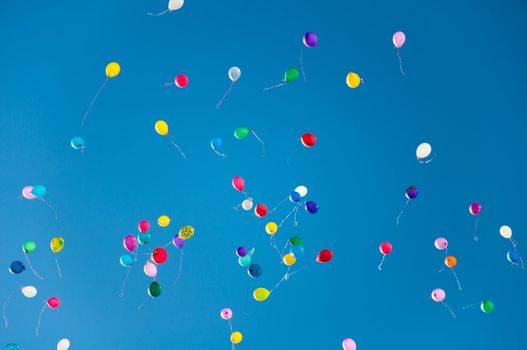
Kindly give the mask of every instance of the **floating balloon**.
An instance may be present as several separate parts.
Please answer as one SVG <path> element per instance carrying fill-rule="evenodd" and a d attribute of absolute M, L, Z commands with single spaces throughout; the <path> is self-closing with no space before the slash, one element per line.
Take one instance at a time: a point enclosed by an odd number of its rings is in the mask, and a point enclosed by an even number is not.
<path fill-rule="evenodd" d="M 442 250 L 443 250 L 447 249 L 448 245 L 448 241 L 444 238 L 443 237 L 439 237 L 434 241 L 434 245 L 437 249 Z"/>
<path fill-rule="evenodd" d="M 155 281 L 154 281 L 152 282 L 151 282 L 148 288 L 148 295 L 149 295 L 153 298 L 160 296 L 161 292 L 161 287 L 159 283 Z"/>
<path fill-rule="evenodd" d="M 351 88 L 357 88 L 362 82 L 362 80 L 358 74 L 350 71 L 346 77 L 346 84 Z"/>
<path fill-rule="evenodd" d="M 159 135 L 168 137 L 169 140 L 172 145 L 178 150 L 180 154 L 185 160 L 187 159 L 185 154 L 180 147 L 175 141 L 175 138 L 171 135 L 169 133 L 169 127 L 167 123 L 163 120 L 157 120 L 155 124 L 155 130 Z"/>
<path fill-rule="evenodd" d="M 380 264 L 378 265 L 378 269 L 381 270 L 382 270 L 382 268 L 386 255 L 389 255 L 392 251 L 392 247 L 391 243 L 387 242 L 382 242 L 379 247 L 379 249 L 382 254 L 382 258 Z"/>
<path fill-rule="evenodd" d="M 301 237 L 295 236 L 293 237 L 291 237 L 289 241 L 292 246 L 298 246 L 303 244 L 303 241 Z"/>
<path fill-rule="evenodd" d="M 477 230 L 479 217 L 478 216 L 481 212 L 482 208 L 481 204 L 477 203 L 478 202 L 474 202 L 470 204 L 469 209 L 469 213 L 474 216 L 476 216 L 476 218 L 474 228 L 474 232 L 473 237 L 475 242 L 476 240 L 476 243 L 479 239 L 477 235 Z"/>
<path fill-rule="evenodd" d="M 304 34 L 303 41 L 304 45 L 309 48 L 315 47 L 316 46 L 318 42 L 318 38 L 316 34 L 312 32 L 307 32 Z"/>
<path fill-rule="evenodd" d="M 270 293 L 266 288 L 258 288 L 254 290 L 253 295 L 254 299 L 258 301 L 264 301 L 269 297 Z"/>
<path fill-rule="evenodd" d="M 149 277 L 153 278 L 157 276 L 157 265 L 149 261 L 146 261 L 146 262 L 143 269 L 145 274 Z"/>
<path fill-rule="evenodd" d="M 218 155 L 222 157 L 225 157 L 225 154 L 221 152 L 222 140 L 221 138 L 215 138 L 211 140 L 210 145 L 213 151 Z"/>
<path fill-rule="evenodd" d="M 285 254 L 283 258 L 283 262 L 286 266 L 290 266 L 296 263 L 296 259 L 295 256 L 289 253 L 287 254 Z M 317 258 L 318 260 L 318 257 Z"/>
<path fill-rule="evenodd" d="M 240 176 L 235 176 L 232 180 L 232 186 L 238 191 L 243 193 L 245 182 L 244 184 L 244 179 Z"/>
<path fill-rule="evenodd" d="M 35 242 L 31 240 L 26 240 L 28 241 L 25 241 L 22 247 L 23 252 L 27 254 L 29 254 L 33 253 L 36 249 L 37 247 Z"/>
<path fill-rule="evenodd" d="M 300 196 L 301 197 L 305 197 L 307 195 L 308 191 L 307 187 L 306 187 L 302 185 L 297 187 L 296 187 L 294 191 L 297 192 Z"/>
<path fill-rule="evenodd" d="M 270 235 L 274 235 L 278 230 L 278 225 L 274 222 L 270 222 L 266 224 L 265 228 L 266 232 Z"/>
<path fill-rule="evenodd" d="M 156 14 L 154 13 L 148 12 L 147 15 L 152 16 L 160 16 L 170 12 L 178 10 L 183 7 L 184 3 L 184 0 L 170 0 L 168 4 L 168 6 L 166 10 Z"/>
<path fill-rule="evenodd" d="M 233 331 L 230 337 L 232 343 L 234 344 L 238 344 L 242 341 L 243 337 L 241 332 L 235 331 L 234 333 Z"/>
<path fill-rule="evenodd" d="M 316 143 L 317 139 L 315 135 L 311 133 L 306 133 L 301 136 L 301 141 L 302 145 L 309 148 L 314 146 Z"/>
<path fill-rule="evenodd" d="M 504 225 L 500 227 L 499 232 L 502 237 L 507 239 L 511 239 L 512 235 L 512 229 L 508 226 L 506 225 Z"/>
<path fill-rule="evenodd" d="M 305 207 L 306 211 L 310 213 L 310 214 L 314 214 L 318 212 L 319 208 L 317 204 L 315 202 L 311 201 L 307 201 L 305 205 Z"/>
<path fill-rule="evenodd" d="M 239 79 L 241 75 L 241 71 L 239 67 L 234 66 L 228 69 L 228 76 L 231 81 L 231 83 L 229 87 L 223 96 L 218 103 L 217 102 L 216 108 L 220 108 L 224 100 L 231 91 L 234 84 Z"/>
<path fill-rule="evenodd" d="M 437 288 L 439 289 L 434 289 L 431 294 L 431 298 L 434 302 L 441 303 L 446 309 L 450 311 L 451 315 L 455 318 L 456 318 L 456 316 L 452 309 L 444 302 L 446 295 L 445 291 L 443 289 Z"/>
<path fill-rule="evenodd" d="M 179 237 L 184 240 L 192 238 L 195 231 L 193 226 L 188 225 L 182 227 L 179 232 Z"/>
<path fill-rule="evenodd" d="M 163 215 L 159 217 L 157 222 L 160 227 L 165 227 L 169 226 L 170 222 L 170 218 L 168 216 L 164 215 Z"/>
<path fill-rule="evenodd" d="M 187 87 L 189 83 L 189 79 L 188 78 L 185 74 L 180 74 L 175 77 L 174 84 L 179 88 L 183 88 Z"/>
<path fill-rule="evenodd" d="M 146 220 L 141 220 L 138 225 L 139 232 L 144 233 L 148 232 L 150 228 L 150 223 Z"/>
<path fill-rule="evenodd" d="M 4 346 L 4 350 L 19 350 L 19 348 L 17 344 L 15 343 L 9 343 Z"/>
<path fill-rule="evenodd" d="M 79 150 L 83 151 L 86 148 L 84 139 L 82 137 L 76 136 L 77 137 L 73 137 L 70 142 L 72 148 L 76 149 L 74 150 Z"/>
<path fill-rule="evenodd" d="M 251 255 L 248 254 L 242 257 L 239 257 L 238 261 L 239 265 L 243 266 L 244 267 L 249 267 L 251 263 L 252 257 L 251 259 Z"/>
<path fill-rule="evenodd" d="M 32 194 L 33 186 L 25 186 L 22 190 L 22 194 L 24 198 L 31 200 L 35 199 L 38 197 Z"/>
<path fill-rule="evenodd" d="M 422 143 L 417 147 L 416 152 L 416 157 L 419 162 L 424 164 L 429 163 L 432 159 L 429 158 L 431 154 L 432 150 L 431 144 L 427 143 Z"/>
<path fill-rule="evenodd" d="M 138 243 L 142 245 L 146 245 L 150 243 L 151 241 L 151 234 L 147 232 L 143 232 L 138 234 L 137 239 Z"/>
<path fill-rule="evenodd" d="M 121 69 L 119 64 L 115 62 L 110 62 L 106 67 L 106 76 L 109 78 L 113 78 L 119 75 Z"/>
<path fill-rule="evenodd" d="M 236 253 L 238 257 L 245 257 L 247 255 L 247 251 L 245 247 L 240 246 L 240 247 L 237 248 Z"/>
<path fill-rule="evenodd" d="M 354 340 L 350 338 L 347 338 L 343 340 L 342 345 L 343 349 L 346 350 L 356 350 L 356 344 Z"/>
<path fill-rule="evenodd" d="M 331 250 L 327 249 L 324 249 L 320 251 L 319 250 L 318 254 L 316 258 L 316 262 L 322 263 L 326 263 L 331 261 L 333 257 L 333 254 Z"/>
<path fill-rule="evenodd" d="M 68 350 L 70 347 L 70 343 L 69 339 L 65 338 L 62 338 L 57 344 L 57 350 Z"/>
<path fill-rule="evenodd" d="M 259 277 L 262 273 L 262 269 L 260 265 L 256 264 L 251 264 L 248 269 L 248 273 L 250 277 L 255 278 Z"/>
<path fill-rule="evenodd" d="M 131 235 L 127 235 L 123 240 L 123 245 L 126 250 L 130 252 L 132 252 L 137 248 L 138 242 L 135 236 Z"/>
<path fill-rule="evenodd" d="M 10 264 L 9 269 L 10 273 L 15 274 L 19 274 L 23 272 L 26 269 L 24 264 L 22 262 L 18 261 L 14 261 Z"/>
<path fill-rule="evenodd" d="M 300 74 L 299 70 L 295 67 L 291 67 L 286 70 L 286 71 L 284 75 L 284 78 L 281 83 L 275 85 L 264 89 L 264 91 L 270 90 L 284 85 L 288 83 L 292 82 L 298 79 Z"/>
<path fill-rule="evenodd" d="M 229 320 L 233 317 L 233 313 L 231 309 L 229 308 L 225 308 L 221 310 L 220 314 L 221 318 L 225 320 Z"/>
<path fill-rule="evenodd" d="M 32 194 L 36 197 L 39 198 L 45 196 L 47 192 L 47 188 L 43 185 L 35 185 L 32 190 L 31 193 Z"/>
<path fill-rule="evenodd" d="M 119 64 L 115 62 L 111 62 L 105 67 L 106 78 L 95 95 L 85 113 L 82 120 L 82 126 L 84 126 L 86 120 L 88 115 L 94 104 L 99 95 L 102 91 L 106 85 L 109 79 L 117 77 L 120 73 L 121 68 Z"/>
<path fill-rule="evenodd" d="M 289 200 L 294 203 L 298 203 L 301 199 L 301 195 L 298 192 L 294 191 L 289 195 Z"/>
<path fill-rule="evenodd" d="M 167 261 L 168 255 L 167 251 L 163 248 L 156 248 L 152 251 L 151 255 L 151 259 L 157 264 L 162 264 Z"/>
<path fill-rule="evenodd" d="M 51 309 L 55 309 L 59 307 L 61 302 L 60 303 L 60 299 L 56 297 L 52 297 L 47 300 L 47 304 Z"/>
<path fill-rule="evenodd" d="M 298 258 L 302 256 L 304 251 L 303 247 L 300 245 L 296 245 L 291 247 L 291 254 L 295 256 L 294 257 L 298 259 Z"/>
<path fill-rule="evenodd" d="M 511 263 L 517 265 L 519 265 L 521 262 L 521 257 L 518 251 L 516 250 L 512 250 L 514 251 L 509 251 L 507 254 L 507 260 Z"/>
<path fill-rule="evenodd" d="M 445 265 L 450 268 L 452 268 L 456 266 L 457 264 L 457 259 L 453 256 L 447 256 L 445 259 Z"/>
<path fill-rule="evenodd" d="M 34 286 L 25 286 L 21 288 L 21 291 L 24 296 L 28 298 L 34 298 L 37 294 L 38 293 L 37 290 Z"/>
<path fill-rule="evenodd" d="M 494 308 L 494 305 L 492 301 L 488 300 L 485 300 L 481 302 L 480 309 L 485 313 L 489 313 L 493 312 Z"/>
<path fill-rule="evenodd" d="M 174 246 L 175 246 L 181 250 L 182 249 L 183 249 L 184 244 L 185 240 L 179 237 L 179 235 L 175 235 L 173 239 L 173 242 Z"/>
<path fill-rule="evenodd" d="M 417 188 L 418 187 L 413 186 L 409 186 L 406 190 L 405 194 L 408 200 L 409 199 L 414 199 L 418 197 L 419 192 Z"/>
<path fill-rule="evenodd" d="M 402 31 L 398 31 L 393 35 L 392 40 L 394 45 L 397 50 L 397 54 L 399 61 L 401 75 L 405 75 L 402 65 L 402 60 L 400 55 L 399 50 L 404 44 L 406 39 L 405 35 Z"/>
<path fill-rule="evenodd" d="M 133 259 L 130 255 L 126 254 L 123 254 L 120 258 L 120 264 L 124 267 L 128 267 L 132 265 L 133 263 Z"/>
<path fill-rule="evenodd" d="M 242 203 L 242 208 L 247 211 L 251 210 L 253 206 L 253 202 L 252 199 L 245 199 Z"/>
<path fill-rule="evenodd" d="M 60 252 L 63 249 L 64 245 L 64 239 L 61 237 L 57 236 L 53 238 L 50 243 L 50 247 L 53 252 L 56 253 Z"/>
<path fill-rule="evenodd" d="M 236 129 L 235 128 L 234 134 L 235 138 L 239 139 L 243 139 L 247 137 L 248 135 L 252 134 L 262 146 L 262 158 L 265 152 L 265 144 L 262 140 L 256 133 L 254 130 L 249 129 L 245 127 L 241 127 Z"/>
<path fill-rule="evenodd" d="M 262 218 L 260 217 L 265 217 L 267 214 L 268 209 L 266 205 L 264 204 L 257 204 L 254 211 L 256 216 Z"/>

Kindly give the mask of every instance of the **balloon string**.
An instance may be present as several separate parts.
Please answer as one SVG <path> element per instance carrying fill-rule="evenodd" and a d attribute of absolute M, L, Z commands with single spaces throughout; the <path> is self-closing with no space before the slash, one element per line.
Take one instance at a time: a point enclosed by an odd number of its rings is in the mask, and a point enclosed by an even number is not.
<path fill-rule="evenodd" d="M 476 219 L 474 229 L 474 237 L 473 237 L 475 242 L 478 242 L 479 238 L 477 236 L 477 232 L 479 216 L 477 216 Z"/>
<path fill-rule="evenodd" d="M 299 223 L 298 222 L 297 218 L 298 212 L 300 207 L 298 206 L 294 209 L 293 226 L 296 227 L 297 227 Z"/>
<path fill-rule="evenodd" d="M 166 87 L 174 85 L 174 83 L 170 82 L 165 82 L 164 85 L 164 87 Z"/>
<path fill-rule="evenodd" d="M 280 280 L 269 292 L 270 294 L 279 286 L 285 281 L 288 280 L 289 276 L 290 276 L 289 273 L 290 270 L 292 265 L 290 265 L 287 270 L 283 277 Z"/>
<path fill-rule="evenodd" d="M 99 95 L 107 83 L 109 79 L 108 77 L 107 77 L 104 82 L 101 86 L 92 100 L 87 110 L 86 111 L 82 120 L 82 126 L 84 127 L 85 122 L 90 111 Z"/>
<path fill-rule="evenodd" d="M 8 322 L 6 314 L 6 311 L 8 303 L 11 297 L 11 295 L 9 295 L 6 299 L 3 305 L 3 318 L 5 323 L 5 327 L 8 328 Z"/>
<path fill-rule="evenodd" d="M 282 227 L 283 225 L 294 212 L 295 214 L 295 211 L 298 211 L 299 204 L 297 204 L 286 216 L 281 222 L 280 221 L 279 227 Z"/>
<path fill-rule="evenodd" d="M 289 197 L 286 197 L 278 203 L 268 214 L 272 214 L 275 211 L 289 199 Z"/>
<path fill-rule="evenodd" d="M 442 268 L 438 271 L 439 273 L 444 271 L 445 265 L 443 264 Z"/>
<path fill-rule="evenodd" d="M 290 242 L 289 243 L 289 239 L 285 244 L 284 247 L 281 252 L 281 256 L 283 256 L 285 251 L 287 248 Z"/>
<path fill-rule="evenodd" d="M 293 272 L 289 273 L 288 274 L 288 278 L 289 278 L 294 275 L 306 269 L 312 265 L 316 263 L 316 261 L 314 261 Z"/>
<path fill-rule="evenodd" d="M 223 96 L 217 104 L 216 107 L 218 109 L 220 108 L 224 100 L 231 91 L 233 86 L 235 82 L 236 81 L 232 81 L 229 87 Z"/>
<path fill-rule="evenodd" d="M 29 259 L 29 258 L 28 254 L 24 252 L 24 254 L 26 258 L 28 265 L 35 276 L 41 280 L 44 280 L 36 271 L 33 267 Z"/>
<path fill-rule="evenodd" d="M 273 86 L 269 87 L 268 87 L 263 90 L 264 92 L 269 90 L 274 89 L 278 87 L 280 87 L 286 84 L 287 83 L 286 81 L 282 81 L 282 82 Z"/>
<path fill-rule="evenodd" d="M 383 264 L 386 256 L 387 255 L 383 254 L 380 264 L 378 266 L 378 270 L 381 271 L 382 269 Z"/>
<path fill-rule="evenodd" d="M 475 303 L 465 306 L 464 305 L 462 309 L 464 310 L 475 306 L 481 304 L 479 303 Z"/>
<path fill-rule="evenodd" d="M 281 260 L 282 258 L 283 260 L 283 256 L 278 247 L 276 241 L 273 234 L 272 236 L 271 234 L 270 239 L 270 244 L 277 252 Z"/>
<path fill-rule="evenodd" d="M 39 335 L 39 330 L 42 316 L 46 307 L 46 303 L 45 301 L 42 309 L 39 315 L 36 328 L 36 334 Z"/>
<path fill-rule="evenodd" d="M 403 70 L 402 61 L 402 59 L 400 55 L 399 49 L 397 49 L 397 54 L 399 61 L 400 71 L 403 76 L 405 76 L 405 74 Z"/>
<path fill-rule="evenodd" d="M 180 278 L 182 271 L 183 264 L 183 260 L 184 252 L 182 248 L 181 251 L 179 265 L 178 273 L 175 281 L 174 281 L 173 285 L 176 285 Z"/>
<path fill-rule="evenodd" d="M 300 57 L 301 69 L 302 74 L 305 82 L 306 80 L 307 82 L 306 76 L 304 70 L 303 53 L 303 49 L 301 49 Z"/>
<path fill-rule="evenodd" d="M 226 156 L 226 154 L 219 152 L 217 149 L 213 148 L 213 151 L 218 155 L 223 158 L 227 157 Z"/>
<path fill-rule="evenodd" d="M 398 227 L 400 220 L 400 219 L 409 203 L 410 199 L 407 199 L 406 203 L 405 203 L 400 212 L 396 218 L 396 224 Z"/>
<path fill-rule="evenodd" d="M 462 290 L 460 282 L 458 277 L 453 268 L 451 269 L 454 276 L 456 280 L 459 290 Z"/>
<path fill-rule="evenodd" d="M 56 264 L 57 269 L 59 276 L 60 279 L 62 279 L 62 275 L 60 267 L 57 256 L 55 253 L 54 256 Z"/>
<path fill-rule="evenodd" d="M 133 266 L 129 266 L 125 275 L 125 277 L 122 283 L 121 291 L 120 292 L 119 296 L 120 298 L 124 297 L 124 290 L 126 286 L 127 281 L 129 276 L 130 271 L 132 267 Z"/>
<path fill-rule="evenodd" d="M 147 297 L 146 295 L 142 303 L 143 304 L 140 304 L 137 308 L 137 310 L 141 310 L 145 305 L 147 301 Z"/>
<path fill-rule="evenodd" d="M 148 11 L 147 15 L 156 17 L 159 16 L 160 16 L 170 11 L 169 9 L 168 9 L 164 11 L 156 14 L 149 12 Z"/>
<path fill-rule="evenodd" d="M 262 152 L 261 157 L 264 157 L 265 153 L 265 144 L 262 140 L 256 133 L 255 131 L 251 130 L 251 132 L 255 137 L 258 141 L 259 142 L 261 143 L 262 147 Z"/>
<path fill-rule="evenodd" d="M 522 269 L 523 270 L 525 270 L 523 260 L 521 256 L 520 257 L 520 261 Z"/>
<path fill-rule="evenodd" d="M 227 320 L 229 321 L 229 325 L 231 333 L 233 332 L 233 329 L 231 319 Z"/>
<path fill-rule="evenodd" d="M 170 139 L 170 143 L 175 146 L 180 153 L 182 157 L 186 160 L 187 160 L 187 158 L 185 154 L 181 149 L 177 143 L 175 142 L 174 137 L 173 137 L 169 135 Z"/>
<path fill-rule="evenodd" d="M 511 237 L 510 240 L 512 245 L 515 250 L 517 245 L 517 244 L 515 240 Z"/>
<path fill-rule="evenodd" d="M 452 309 L 445 303 L 442 300 L 441 302 L 445 307 L 446 308 L 448 309 L 454 318 L 456 318 L 456 316 Z"/>
<path fill-rule="evenodd" d="M 138 254 L 139 246 L 135 249 L 134 256 L 134 262 L 137 262 L 138 258 L 137 260 Z"/>
<path fill-rule="evenodd" d="M 427 164 L 431 162 L 431 161 L 435 159 L 436 155 L 435 153 L 432 157 L 426 160 L 421 159 L 417 158 L 417 161 L 422 164 Z"/>
<path fill-rule="evenodd" d="M 41 200 L 49 209 L 53 211 L 55 219 L 56 220 L 58 220 L 58 214 L 54 207 L 45 200 L 44 198 L 40 197 L 39 200 Z"/>
<path fill-rule="evenodd" d="M 174 243 L 172 242 L 174 241 L 171 241 L 167 243 L 162 247 L 164 248 L 169 246 Z"/>

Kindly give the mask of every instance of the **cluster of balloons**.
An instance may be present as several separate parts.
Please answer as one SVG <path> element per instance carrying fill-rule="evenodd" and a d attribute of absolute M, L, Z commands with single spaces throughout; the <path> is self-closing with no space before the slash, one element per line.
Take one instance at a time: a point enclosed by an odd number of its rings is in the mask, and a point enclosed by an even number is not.
<path fill-rule="evenodd" d="M 247 268 L 248 275 L 252 278 L 256 278 L 262 275 L 263 271 L 260 265 L 252 262 L 252 250 L 248 251 L 245 247 L 241 246 L 236 249 L 236 254 L 238 257 L 238 262 L 240 266 Z"/>
<path fill-rule="evenodd" d="M 238 344 L 242 342 L 243 336 L 241 332 L 233 330 L 232 322 L 231 320 L 233 316 L 233 311 L 229 308 L 223 308 L 220 312 L 220 316 L 223 320 L 227 320 L 229 323 L 229 327 L 231 332 L 230 339 L 230 340 L 232 344 L 232 349 L 236 348 L 235 347 L 235 344 Z"/>
<path fill-rule="evenodd" d="M 253 203 L 252 198 L 250 198 L 244 190 L 245 188 L 245 183 L 244 179 L 240 176 L 236 176 L 232 179 L 231 183 L 234 189 L 243 194 L 247 198 L 241 203 L 241 207 L 246 211 L 250 211 L 253 207 Z M 261 203 L 254 206 L 254 213 L 257 217 L 262 218 L 266 216 L 268 212 L 268 208 L 266 204 Z"/>
<path fill-rule="evenodd" d="M 47 190 L 46 186 L 42 185 L 38 185 L 30 186 L 32 185 L 28 185 L 22 188 L 22 195 L 25 199 L 32 200 L 37 199 L 44 203 L 49 209 L 53 211 L 55 218 L 55 220 L 58 220 L 58 214 L 53 206 L 50 205 L 43 197 L 47 194 Z"/>
<path fill-rule="evenodd" d="M 282 220 L 279 225 L 281 228 L 287 220 L 294 214 L 293 219 L 293 223 L 295 227 L 298 225 L 297 216 L 299 210 L 302 206 L 309 214 L 315 214 L 318 212 L 319 208 L 318 204 L 313 201 L 304 201 L 303 198 L 308 195 L 308 190 L 306 186 L 300 185 L 295 188 L 289 195 L 289 196 L 273 209 L 272 212 L 277 209 L 280 205 L 288 200 L 295 205 L 293 208 Z"/>
<path fill-rule="evenodd" d="M 507 225 L 504 225 L 500 227 L 499 232 L 502 237 L 509 240 L 511 242 L 512 246 L 513 249 L 507 252 L 507 260 L 513 265 L 521 266 L 523 270 L 524 268 L 523 260 L 517 248 L 517 244 L 516 242 L 512 237 L 512 231 L 511 227 Z"/>
<path fill-rule="evenodd" d="M 454 268 L 457 264 L 457 260 L 456 256 L 448 255 L 448 242 L 446 238 L 442 237 L 439 237 L 435 239 L 434 244 L 435 248 L 442 251 L 444 250 L 445 252 L 444 266 L 443 267 L 439 272 L 443 271 L 445 266 L 451 269 L 453 275 L 456 280 L 459 290 L 462 290 L 460 282 L 454 269 Z"/>
<path fill-rule="evenodd" d="M 84 126 L 86 120 L 88 115 L 94 104 L 99 95 L 106 85 L 109 79 L 117 77 L 120 73 L 121 69 L 119 64 L 116 62 L 110 62 L 106 67 L 105 71 L 106 75 L 106 78 L 101 86 L 92 100 L 83 117 L 82 122 L 82 126 Z"/>

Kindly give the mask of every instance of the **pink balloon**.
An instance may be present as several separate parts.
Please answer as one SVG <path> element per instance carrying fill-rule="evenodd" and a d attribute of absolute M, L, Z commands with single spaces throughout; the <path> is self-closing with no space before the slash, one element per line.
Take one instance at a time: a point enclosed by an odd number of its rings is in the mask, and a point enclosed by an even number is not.
<path fill-rule="evenodd" d="M 143 220 L 139 222 L 138 227 L 138 228 L 141 233 L 145 233 L 149 231 L 150 227 L 150 223 L 147 220 Z"/>
<path fill-rule="evenodd" d="M 446 295 L 445 291 L 443 289 L 437 288 L 439 289 L 434 289 L 431 294 L 433 301 L 437 302 L 441 302 L 445 299 Z"/>
<path fill-rule="evenodd" d="M 392 39 L 393 43 L 397 49 L 400 49 L 405 43 L 406 38 L 404 33 L 401 31 L 395 32 Z"/>
<path fill-rule="evenodd" d="M 157 273 L 157 265 L 149 261 L 147 261 L 144 266 L 144 270 L 145 274 L 149 277 L 156 277 Z"/>
<path fill-rule="evenodd" d="M 243 191 L 244 187 L 244 180 L 243 178 L 239 176 L 235 176 L 232 180 L 232 186 L 237 190 L 241 192 Z"/>
<path fill-rule="evenodd" d="M 33 189 L 33 186 L 27 186 L 22 189 L 22 194 L 24 198 L 31 200 L 36 199 L 37 197 L 31 193 Z"/>
<path fill-rule="evenodd" d="M 137 247 L 138 243 L 136 237 L 132 235 L 128 235 L 124 237 L 123 244 L 124 248 L 130 252 L 133 252 Z"/>
<path fill-rule="evenodd" d="M 469 210 L 470 214 L 474 216 L 479 215 L 482 209 L 482 205 L 476 202 L 475 202 L 471 204 L 470 203 Z"/>
<path fill-rule="evenodd" d="M 441 237 L 440 237 L 436 239 L 434 243 L 435 247 L 440 250 L 445 250 L 448 246 L 448 242 L 445 238 Z"/>
<path fill-rule="evenodd" d="M 231 319 L 233 315 L 233 313 L 231 309 L 229 308 L 225 308 L 221 310 L 220 315 L 222 319 L 227 320 Z"/>
<path fill-rule="evenodd" d="M 50 308 L 55 309 L 59 307 L 60 305 L 60 299 L 56 297 L 52 297 L 47 300 L 47 304 Z"/>
<path fill-rule="evenodd" d="M 343 349 L 346 350 L 356 350 L 356 344 L 354 340 L 350 338 L 347 338 L 343 340 L 342 345 Z"/>

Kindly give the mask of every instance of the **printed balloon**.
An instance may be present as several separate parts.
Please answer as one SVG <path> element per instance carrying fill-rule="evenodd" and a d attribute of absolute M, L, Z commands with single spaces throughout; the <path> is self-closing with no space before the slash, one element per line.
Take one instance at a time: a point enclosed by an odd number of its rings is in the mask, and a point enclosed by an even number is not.
<path fill-rule="evenodd" d="M 194 227 L 193 227 L 189 225 L 182 227 L 179 232 L 179 237 L 185 240 L 188 239 L 192 238 L 194 234 Z"/>
<path fill-rule="evenodd" d="M 162 264 L 167 261 L 168 255 L 167 251 L 163 248 L 156 248 L 152 251 L 151 255 L 151 259 L 157 264 Z"/>

